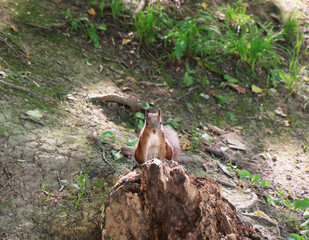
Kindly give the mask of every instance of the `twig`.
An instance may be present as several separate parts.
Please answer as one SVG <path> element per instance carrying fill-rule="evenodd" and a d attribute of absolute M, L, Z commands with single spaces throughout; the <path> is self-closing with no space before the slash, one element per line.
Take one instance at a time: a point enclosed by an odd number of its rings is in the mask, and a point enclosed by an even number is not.
<path fill-rule="evenodd" d="M 107 164 L 115 171 L 114 167 L 108 162 L 105 156 L 105 150 L 104 146 L 103 146 L 101 141 L 99 139 L 97 135 L 97 133 L 94 129 L 92 132 L 92 138 L 97 145 L 98 145 L 102 152 L 102 157 L 103 161 Z"/>
<path fill-rule="evenodd" d="M 60 188 L 58 191 L 60 192 L 64 189 L 65 185 L 61 183 L 61 181 L 58 171 L 57 173 L 57 178 Z"/>
<path fill-rule="evenodd" d="M 189 95 L 190 94 L 192 94 L 190 93 L 198 88 L 200 87 L 198 86 L 194 86 L 196 87 L 191 87 L 187 92 L 186 94 L 177 98 L 178 101 L 183 98 Z"/>
<path fill-rule="evenodd" d="M 9 83 L 2 80 L 0 80 L 0 83 L 10 87 L 14 89 L 22 91 L 26 93 L 27 93 L 27 94 L 40 99 L 43 100 L 44 100 L 44 98 L 37 94 L 25 88 Z"/>
<path fill-rule="evenodd" d="M 97 95 L 90 95 L 89 98 L 90 100 L 108 102 L 116 102 L 116 103 L 125 105 L 129 106 L 132 111 L 135 112 L 140 111 L 138 110 L 142 109 L 142 104 L 136 100 L 135 99 L 122 96 L 121 96 L 117 94 L 103 94 L 99 95 L 95 94 Z"/>

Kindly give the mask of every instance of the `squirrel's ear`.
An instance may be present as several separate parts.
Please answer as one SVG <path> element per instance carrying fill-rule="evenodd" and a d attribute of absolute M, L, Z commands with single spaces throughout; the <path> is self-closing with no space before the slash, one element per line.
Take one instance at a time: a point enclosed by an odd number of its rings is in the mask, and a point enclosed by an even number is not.
<path fill-rule="evenodd" d="M 148 117 L 148 112 L 149 111 L 145 110 L 145 119 L 149 118 Z"/>
<path fill-rule="evenodd" d="M 161 114 L 161 109 L 159 107 L 158 111 L 158 115 L 160 118 Z"/>

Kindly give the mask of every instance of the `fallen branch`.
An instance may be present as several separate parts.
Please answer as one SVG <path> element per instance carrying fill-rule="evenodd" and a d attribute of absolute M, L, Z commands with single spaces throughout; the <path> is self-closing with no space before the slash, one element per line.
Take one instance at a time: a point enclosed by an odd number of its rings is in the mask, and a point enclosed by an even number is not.
<path fill-rule="evenodd" d="M 0 83 L 10 87 L 17 90 L 22 91 L 26 93 L 27 93 L 27 94 L 40 99 L 43 100 L 44 100 L 44 98 L 37 94 L 25 88 L 9 83 L 2 80 L 0 80 Z"/>
<path fill-rule="evenodd" d="M 190 94 L 192 94 L 190 93 L 198 88 L 200 87 L 198 86 L 194 86 L 196 87 L 191 87 L 187 92 L 186 94 L 177 98 L 178 101 L 183 98 L 189 95 Z"/>
<path fill-rule="evenodd" d="M 142 104 L 136 100 L 134 99 L 118 95 L 119 94 L 106 94 L 100 95 L 96 94 L 96 95 L 89 96 L 89 99 L 94 101 L 111 102 L 116 102 L 116 103 L 128 106 L 133 112 L 136 112 L 142 109 Z"/>

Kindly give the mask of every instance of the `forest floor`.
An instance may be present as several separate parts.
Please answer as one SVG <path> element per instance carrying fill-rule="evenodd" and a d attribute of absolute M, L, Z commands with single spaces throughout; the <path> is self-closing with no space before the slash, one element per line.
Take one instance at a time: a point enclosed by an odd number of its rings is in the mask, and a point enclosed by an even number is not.
<path fill-rule="evenodd" d="M 229 89 L 219 88 L 222 77 L 206 71 L 210 83 L 206 89 L 192 88 L 188 91 L 180 82 L 186 70 L 183 62 L 175 62 L 165 65 L 154 56 L 154 51 L 140 46 L 136 39 L 123 46 L 122 39 L 130 39 L 132 34 L 110 17 L 106 17 L 107 30 L 100 33 L 100 43 L 97 49 L 79 33 L 72 32 L 64 17 L 68 8 L 73 12 L 83 12 L 95 22 L 95 16 L 88 15 L 89 6 L 83 1 L 40 0 L 18 1 L 5 0 L 0 3 L 0 80 L 29 89 L 44 98 L 38 98 L 0 83 L 0 239 L 101 239 L 100 221 L 102 208 L 109 190 L 118 177 L 134 165 L 134 159 L 116 156 L 125 142 L 138 139 L 137 121 L 130 109 L 118 104 L 100 104 L 90 101 L 88 95 L 114 93 L 152 103 L 161 108 L 164 123 L 170 122 L 177 123 L 177 129 L 194 145 L 194 137 L 206 134 L 212 138 L 213 144 L 227 150 L 239 168 L 250 171 L 253 175 L 261 173 L 261 178 L 273 184 L 262 190 L 255 183 L 251 187 L 247 180 L 239 179 L 236 172 L 224 173 L 221 168 L 230 168 L 229 164 L 202 150 L 199 143 L 182 154 L 180 163 L 195 175 L 203 177 L 213 177 L 222 182 L 222 194 L 240 211 L 247 210 L 241 217 L 252 224 L 271 239 L 283 239 L 296 230 L 292 212 L 282 207 L 267 206 L 264 195 L 273 195 L 280 190 L 289 198 L 302 199 L 309 196 L 309 151 L 305 150 L 309 143 L 309 130 L 308 81 L 304 86 L 303 94 L 291 94 L 281 87 L 267 93 L 255 94 L 247 85 L 246 94 L 238 94 Z M 232 97 L 227 106 L 236 118 L 232 121 L 226 115 L 222 107 L 213 96 L 206 100 L 199 95 L 211 91 Z M 93 129 L 100 134 L 108 131 L 116 135 L 104 141 L 106 156 L 112 167 L 102 160 L 102 153 L 92 140 Z M 303 5 L 295 7 L 308 13 L 309 5 L 300 1 Z M 229 69 L 233 64 L 225 61 L 221 68 Z M 219 127 L 223 131 L 212 131 L 208 124 Z"/>

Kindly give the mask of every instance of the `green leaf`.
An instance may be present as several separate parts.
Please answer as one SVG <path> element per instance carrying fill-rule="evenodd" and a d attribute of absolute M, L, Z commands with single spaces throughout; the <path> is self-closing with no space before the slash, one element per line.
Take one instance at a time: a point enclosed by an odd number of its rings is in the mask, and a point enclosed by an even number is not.
<path fill-rule="evenodd" d="M 259 185 L 262 189 L 267 186 L 271 185 L 271 183 L 265 180 L 261 180 L 259 183 Z"/>
<path fill-rule="evenodd" d="M 183 40 L 179 41 L 178 41 L 175 46 L 174 49 L 174 54 L 176 58 L 177 59 L 179 60 L 183 55 L 184 50 L 185 51 L 187 46 L 186 45 L 185 41 Z"/>
<path fill-rule="evenodd" d="M 113 157 L 115 160 L 119 160 L 123 158 L 123 156 L 120 151 L 117 152 L 113 150 L 111 152 Z"/>
<path fill-rule="evenodd" d="M 309 228 L 309 219 L 308 219 L 300 225 L 300 228 L 304 230 Z"/>
<path fill-rule="evenodd" d="M 144 125 L 144 121 L 143 120 L 139 120 L 138 127 L 140 129 L 142 129 Z"/>
<path fill-rule="evenodd" d="M 97 3 L 97 1 L 92 1 L 91 0 L 90 5 L 95 6 Z"/>
<path fill-rule="evenodd" d="M 137 140 L 127 140 L 127 142 L 126 142 L 128 146 L 133 147 L 136 145 Z"/>
<path fill-rule="evenodd" d="M 145 119 L 145 115 L 144 114 L 140 112 L 136 112 L 134 116 L 135 119 L 140 119 L 144 120 Z"/>
<path fill-rule="evenodd" d="M 186 72 L 184 77 L 183 80 L 183 81 L 186 86 L 187 87 L 191 86 L 193 83 L 193 77 L 192 77 L 187 73 L 189 72 Z"/>
<path fill-rule="evenodd" d="M 288 239 L 289 240 L 303 240 L 303 239 L 300 235 L 293 233 L 291 234 L 290 235 Z"/>
<path fill-rule="evenodd" d="M 224 79 L 231 83 L 237 83 L 238 81 L 238 80 L 228 75 L 224 75 Z"/>
<path fill-rule="evenodd" d="M 67 180 L 60 180 L 60 183 L 64 185 L 69 185 L 69 181 Z"/>
<path fill-rule="evenodd" d="M 73 188 L 78 189 L 76 190 L 81 190 L 81 188 L 76 184 L 72 184 Z"/>
<path fill-rule="evenodd" d="M 261 175 L 259 174 L 256 175 L 251 178 L 251 183 L 252 183 L 258 180 L 258 178 L 259 180 Z"/>
<path fill-rule="evenodd" d="M 107 131 L 105 132 L 99 137 L 103 139 L 106 138 L 114 137 L 115 136 L 114 133 L 110 132 L 111 131 Z"/>
<path fill-rule="evenodd" d="M 82 17 L 77 19 L 79 21 L 85 21 L 89 22 L 89 19 L 86 17 Z"/>
<path fill-rule="evenodd" d="M 143 109 L 146 109 L 144 110 L 149 109 L 149 104 L 143 100 L 141 100 L 141 102 Z"/>
<path fill-rule="evenodd" d="M 204 76 L 202 79 L 202 82 L 206 84 L 207 86 L 209 83 L 209 79 L 208 81 L 207 77 Z"/>
<path fill-rule="evenodd" d="M 309 208 L 309 198 L 306 198 L 302 200 L 296 200 L 294 204 L 295 209 L 307 210 L 305 209 Z"/>
<path fill-rule="evenodd" d="M 102 30 L 107 30 L 107 25 L 105 24 L 101 25 L 100 25 L 96 28 Z"/>
<path fill-rule="evenodd" d="M 85 61 L 88 66 L 92 66 L 91 62 L 90 64 L 87 58 Z"/>
<path fill-rule="evenodd" d="M 251 173 L 247 170 L 239 170 L 238 173 L 238 175 L 240 179 L 245 178 L 250 178 L 251 177 Z"/>
<path fill-rule="evenodd" d="M 231 122 L 235 122 L 236 120 L 236 118 L 234 114 L 230 111 L 225 111 L 226 116 L 228 117 Z"/>
<path fill-rule="evenodd" d="M 268 204 L 274 206 L 280 203 L 280 199 L 272 196 L 270 195 L 266 195 L 265 197 Z"/>
<path fill-rule="evenodd" d="M 215 96 L 217 99 L 220 105 L 225 105 L 226 97 L 221 95 L 215 95 Z"/>
<path fill-rule="evenodd" d="M 304 218 L 309 218 L 309 211 L 308 210 L 304 212 L 303 217 Z"/>

